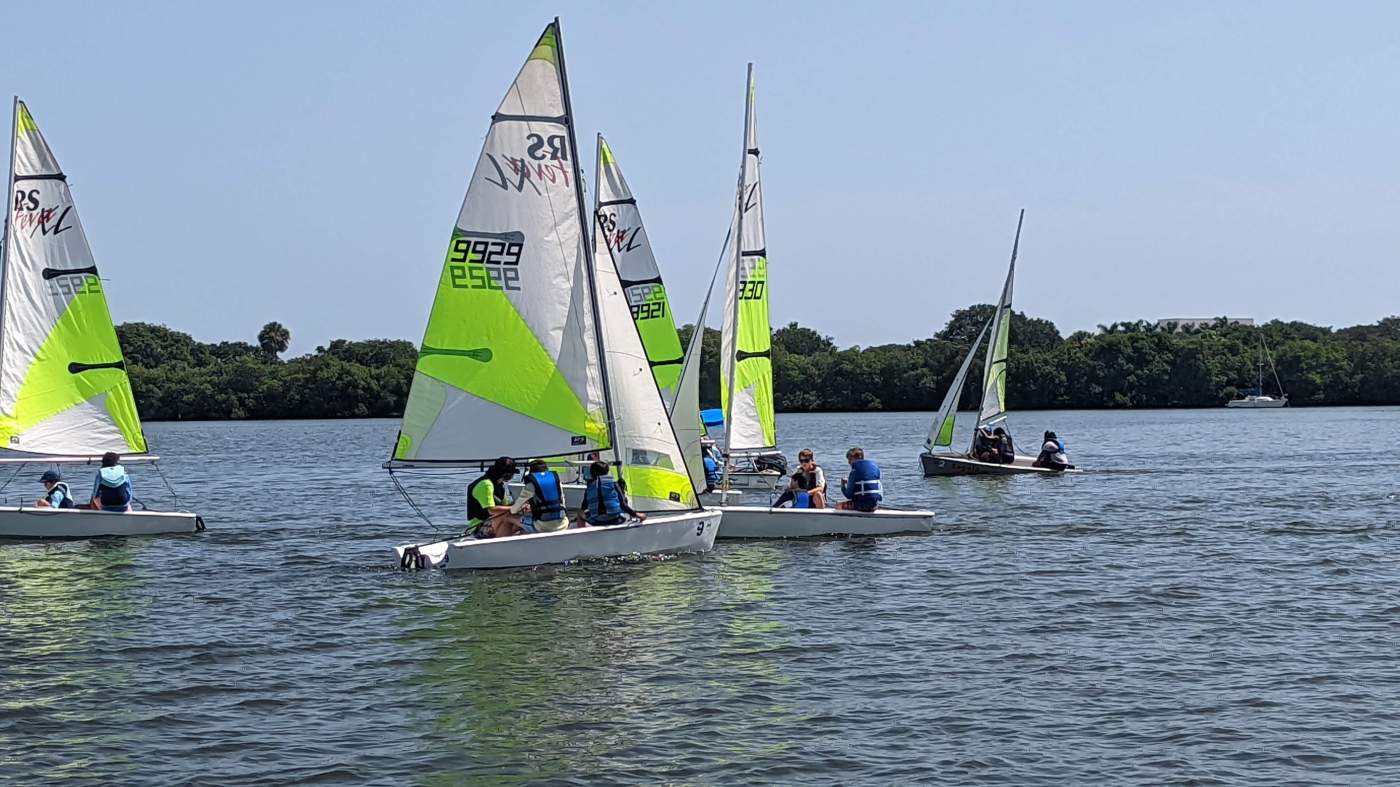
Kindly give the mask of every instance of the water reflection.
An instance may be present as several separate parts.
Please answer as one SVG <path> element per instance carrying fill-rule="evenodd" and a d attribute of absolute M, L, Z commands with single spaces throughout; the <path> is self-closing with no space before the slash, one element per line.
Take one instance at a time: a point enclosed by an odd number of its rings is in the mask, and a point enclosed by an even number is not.
<path fill-rule="evenodd" d="M 109 772 L 122 761 L 112 753 L 130 749 L 133 733 L 125 709 L 109 700 L 132 680 L 128 665 L 108 657 L 115 644 L 129 634 L 121 625 L 151 603 L 134 592 L 139 585 L 134 560 L 141 546 L 124 538 L 50 544 L 9 544 L 0 546 L 0 649 L 5 655 L 0 671 L 5 689 L 0 696 L 0 752 L 26 751 L 24 744 L 42 740 L 43 748 L 28 755 L 48 764 L 50 780 L 91 778 L 90 767 L 100 765 Z"/>

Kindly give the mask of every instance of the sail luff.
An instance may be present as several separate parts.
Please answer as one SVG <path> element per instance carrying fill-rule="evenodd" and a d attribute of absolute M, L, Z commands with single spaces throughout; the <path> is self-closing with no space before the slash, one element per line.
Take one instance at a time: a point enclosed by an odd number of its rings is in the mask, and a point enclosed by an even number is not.
<path fill-rule="evenodd" d="M 940 448 L 950 448 L 953 442 L 957 408 L 972 363 L 990 327 L 990 320 L 982 329 L 970 347 L 943 400 L 933 420 L 925 446 L 930 452 Z"/>
<path fill-rule="evenodd" d="M 983 376 L 983 397 L 979 418 L 979 426 L 996 420 L 1006 412 L 1005 396 L 1009 345 L 1009 333 L 1012 316 L 1013 285 L 1015 268 L 1024 213 L 1024 209 L 1020 212 L 1007 277 L 992 320 Z"/>
<path fill-rule="evenodd" d="M 585 255 L 584 263 L 591 302 L 591 314 L 602 388 L 604 407 L 609 443 L 615 450 L 620 465 L 623 461 L 622 451 L 616 440 L 618 433 L 615 410 L 612 399 L 599 305 L 593 244 L 589 242 L 590 235 L 586 217 L 588 213 L 583 193 L 582 168 L 579 158 L 563 43 L 562 28 L 559 17 L 555 17 L 553 22 L 558 56 L 557 64 L 563 98 L 568 145 L 573 158 L 572 167 L 575 173 L 575 191 L 578 213 L 577 217 Z"/>
<path fill-rule="evenodd" d="M 753 65 L 750 61 L 747 67 L 745 94 L 746 94 L 743 139 L 740 170 L 736 196 L 736 209 L 732 237 L 732 253 L 726 291 L 726 298 L 731 311 L 725 324 L 722 339 L 724 350 L 723 362 L 727 363 L 728 372 L 725 387 L 727 394 L 723 402 L 725 421 L 725 460 L 722 475 L 721 489 L 727 489 L 731 462 L 728 458 L 732 451 L 735 426 L 733 416 L 738 360 L 737 356 L 738 350 L 739 304 L 738 297 L 740 266 L 742 260 L 744 207 L 746 185 L 749 122 L 752 111 L 752 81 Z"/>
<path fill-rule="evenodd" d="M 723 251 L 718 260 L 699 313 L 694 323 L 694 329 L 685 353 L 675 399 L 671 404 L 670 419 L 694 486 L 697 491 L 705 489 L 707 485 L 701 450 L 701 445 L 705 430 L 700 414 L 699 389 L 700 368 L 707 317 L 715 286 L 727 258 Z M 729 238 L 727 234 L 724 247 L 728 248 Z"/>
<path fill-rule="evenodd" d="M 5 213 L 4 245 L 0 252 L 0 326 L 4 325 L 6 311 L 5 296 L 10 270 L 9 259 L 12 240 L 13 208 L 8 206 Z M 12 111 L 11 146 L 6 195 L 7 204 L 13 199 L 15 180 L 15 169 L 18 144 L 20 99 L 17 94 L 13 98 Z M 0 369 L 3 369 L 4 357 L 4 342 L 0 340 Z"/>

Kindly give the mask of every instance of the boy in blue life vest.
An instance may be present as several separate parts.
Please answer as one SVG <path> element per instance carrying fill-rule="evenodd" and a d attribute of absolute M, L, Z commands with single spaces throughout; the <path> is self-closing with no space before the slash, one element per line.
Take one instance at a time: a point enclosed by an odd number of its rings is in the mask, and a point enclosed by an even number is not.
<path fill-rule="evenodd" d="M 90 508 L 110 512 L 127 512 L 131 510 L 131 504 L 134 495 L 130 479 L 121 464 L 119 455 L 114 452 L 108 452 L 103 455 L 101 468 L 94 479 Z"/>
<path fill-rule="evenodd" d="M 849 477 L 841 482 L 842 492 L 847 499 L 838 504 L 838 509 L 871 512 L 875 511 L 882 500 L 882 490 L 879 467 L 874 461 L 865 459 L 863 449 L 859 447 L 854 447 L 847 451 L 846 457 L 851 468 Z"/>
<path fill-rule="evenodd" d="M 626 499 L 624 484 L 611 478 L 608 465 L 601 461 L 596 461 L 589 467 L 589 480 L 579 514 L 580 525 L 602 526 L 622 524 L 631 516 L 640 521 L 645 521 L 645 515 L 632 509 Z"/>
<path fill-rule="evenodd" d="M 710 450 L 702 448 L 702 459 L 706 484 L 705 493 L 713 492 L 715 488 L 721 481 L 721 469 L 719 463 L 712 454 Z"/>
<path fill-rule="evenodd" d="M 45 485 L 46 493 L 36 501 L 36 507 L 47 507 L 71 509 L 75 507 L 68 485 L 63 481 L 61 473 L 53 468 L 44 472 L 41 477 L 41 482 Z"/>
<path fill-rule="evenodd" d="M 558 474 L 550 469 L 547 460 L 535 459 L 529 463 L 527 473 L 523 480 L 522 492 L 509 509 L 512 514 L 521 514 L 528 506 L 531 521 L 524 525 L 526 532 L 551 532 L 566 529 L 569 523 L 566 511 L 566 503 L 562 483 Z"/>

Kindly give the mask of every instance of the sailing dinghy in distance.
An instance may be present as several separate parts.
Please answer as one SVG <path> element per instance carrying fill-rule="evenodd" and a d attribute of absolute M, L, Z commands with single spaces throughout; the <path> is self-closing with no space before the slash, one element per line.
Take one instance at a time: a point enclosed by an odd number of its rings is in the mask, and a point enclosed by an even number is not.
<path fill-rule="evenodd" d="M 11 198 L 4 247 L 0 334 L 0 464 L 99 464 L 104 452 L 118 452 L 126 463 L 151 462 L 125 365 L 99 275 L 64 174 L 25 104 L 15 97 L 9 181 Z M 112 512 L 40 507 L 24 501 L 19 506 L 0 506 L 0 538 L 76 538 L 194 532 L 205 528 L 197 514 L 147 511 Z M 68 482 L 74 499 L 87 503 L 89 477 Z M 28 502 L 40 496 L 36 483 L 33 495 L 23 495 Z"/>
<path fill-rule="evenodd" d="M 1024 213 L 1023 209 L 1019 216 L 1007 277 L 994 314 L 972 345 L 934 418 L 921 460 L 924 476 L 1045 473 L 1080 472 L 1075 469 L 1060 471 L 1034 466 L 1035 458 L 1017 454 L 1013 463 L 986 462 L 975 459 L 970 451 L 958 453 L 951 450 L 954 437 L 957 406 L 973 359 L 986 338 L 987 344 L 983 377 L 983 396 L 976 429 L 1005 425 L 1007 420 L 1006 389 L 1014 274 Z"/>
<path fill-rule="evenodd" d="M 472 468 L 500 457 L 555 457 L 610 452 L 632 490 L 663 499 L 668 509 L 641 522 L 485 539 L 465 537 L 395 547 L 400 566 L 411 568 L 506 568 L 628 555 L 704 551 L 711 548 L 721 514 L 699 507 L 610 255 L 595 257 L 589 238 L 558 18 L 546 27 L 494 116 L 452 235 L 389 468 Z"/>
<path fill-rule="evenodd" d="M 768 271 L 760 180 L 760 156 L 756 125 L 753 63 L 748 64 L 741 168 L 727 262 L 726 307 L 721 387 L 725 396 L 727 452 L 771 448 L 776 444 L 767 291 Z M 935 525 L 933 511 L 878 510 L 873 512 L 724 505 L 719 538 L 779 538 L 842 535 L 874 535 L 930 532 Z M 727 488 L 732 475 L 726 463 L 721 489 Z"/>

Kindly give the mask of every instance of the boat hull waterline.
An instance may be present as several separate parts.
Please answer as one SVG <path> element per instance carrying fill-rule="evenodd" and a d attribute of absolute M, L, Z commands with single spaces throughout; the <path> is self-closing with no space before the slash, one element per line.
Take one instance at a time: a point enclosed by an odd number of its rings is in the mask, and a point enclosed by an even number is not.
<path fill-rule="evenodd" d="M 1286 407 L 1288 403 L 1287 399 L 1276 399 L 1272 397 L 1265 396 L 1259 397 L 1250 396 L 1243 399 L 1229 401 L 1226 406 L 1229 408 L 1242 409 L 1273 409 Z"/>
<path fill-rule="evenodd" d="M 709 551 L 718 532 L 722 514 L 717 509 L 651 516 L 644 522 L 633 522 L 616 526 L 573 528 L 567 530 L 488 539 L 460 538 L 421 544 L 406 544 L 395 547 L 396 560 L 402 568 L 478 569 L 525 567 L 635 555 L 677 554 Z"/>
<path fill-rule="evenodd" d="M 74 509 L 0 506 L 0 538 L 39 539 L 79 539 L 83 538 L 192 533 L 204 530 L 203 520 L 194 513 L 142 511 L 124 512 L 110 512 Z"/>
<path fill-rule="evenodd" d="M 934 529 L 935 512 L 930 511 L 911 511 L 883 509 L 872 512 L 845 511 L 834 509 L 803 509 L 748 506 L 726 506 L 719 509 L 725 514 L 719 528 L 718 538 L 798 538 L 843 535 L 858 535 L 862 536 L 929 533 Z"/>
<path fill-rule="evenodd" d="M 920 457 L 924 477 L 968 475 L 1007 475 L 1030 474 L 1055 475 L 1083 472 L 1077 468 L 1058 470 L 1034 466 L 1032 458 L 1018 455 L 1015 462 L 1005 464 L 979 461 L 961 454 L 935 454 L 923 453 Z"/>

